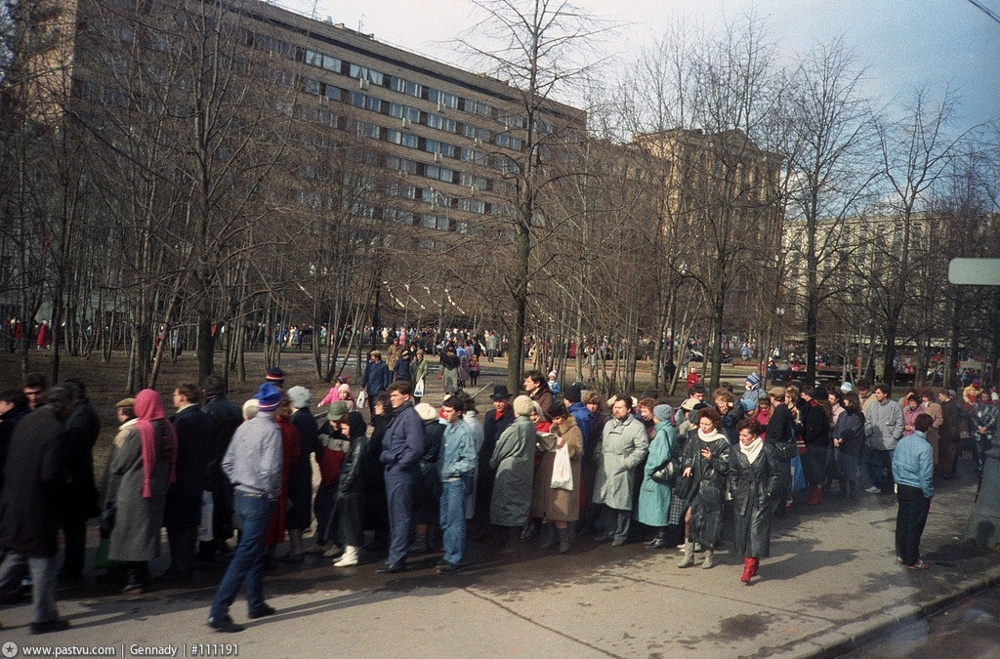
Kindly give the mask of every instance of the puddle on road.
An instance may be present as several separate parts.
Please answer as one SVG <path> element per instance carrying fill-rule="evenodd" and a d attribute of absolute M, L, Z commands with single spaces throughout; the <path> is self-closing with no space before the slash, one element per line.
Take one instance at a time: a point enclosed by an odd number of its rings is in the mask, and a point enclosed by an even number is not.
<path fill-rule="evenodd" d="M 915 659 L 948 656 L 958 653 L 965 659 L 992 658 L 1000 656 L 1000 587 L 994 587 L 955 604 L 945 610 L 925 619 L 916 621 L 895 630 L 884 637 L 871 642 L 844 656 L 859 659 Z"/>

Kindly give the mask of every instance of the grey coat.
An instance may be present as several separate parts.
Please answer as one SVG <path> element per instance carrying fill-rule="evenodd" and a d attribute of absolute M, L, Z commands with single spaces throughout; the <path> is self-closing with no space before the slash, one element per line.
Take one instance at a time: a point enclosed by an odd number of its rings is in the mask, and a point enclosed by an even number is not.
<path fill-rule="evenodd" d="M 516 527 L 524 525 L 528 520 L 532 498 L 533 474 L 533 458 L 535 450 L 536 429 L 528 418 L 522 416 L 515 419 L 512 425 L 501 434 L 494 449 L 489 466 L 496 471 L 490 510 L 490 523 L 501 526 Z"/>
<path fill-rule="evenodd" d="M 117 508 L 115 523 L 110 540 L 109 559 L 121 561 L 147 561 L 160 556 L 160 529 L 162 525 L 170 474 L 170 449 L 172 441 L 164 420 L 152 421 L 157 443 L 155 452 L 156 463 L 152 471 L 150 480 L 151 498 L 142 497 L 144 476 L 140 434 L 138 428 L 134 426 L 130 429 L 121 447 L 116 450 L 112 458 L 110 470 L 114 476 L 120 477 L 116 498 Z"/>
<path fill-rule="evenodd" d="M 623 421 L 611 418 L 604 427 L 600 450 L 597 452 L 598 462 L 593 501 L 617 510 L 632 510 L 633 492 L 635 476 L 635 467 L 647 457 L 648 437 L 644 425 L 631 414 Z"/>

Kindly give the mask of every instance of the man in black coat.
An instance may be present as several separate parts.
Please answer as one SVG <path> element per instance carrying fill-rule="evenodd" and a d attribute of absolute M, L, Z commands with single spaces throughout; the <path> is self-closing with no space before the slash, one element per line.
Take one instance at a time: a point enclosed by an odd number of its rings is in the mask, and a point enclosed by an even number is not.
<path fill-rule="evenodd" d="M 792 481 L 791 479 L 790 458 L 786 457 L 787 453 L 784 448 L 795 449 L 794 422 L 791 411 L 787 408 L 785 397 L 786 391 L 784 387 L 777 386 L 768 391 L 772 406 L 772 411 L 768 424 L 764 443 L 776 447 L 779 467 L 779 486 L 777 491 L 773 492 L 774 504 L 773 515 L 780 518 L 785 516 L 786 502 L 791 492 Z"/>
<path fill-rule="evenodd" d="M 0 491 L 2 491 L 3 483 L 3 472 L 9 446 L 14 430 L 21 419 L 25 417 L 30 411 L 27 398 L 20 389 L 8 389 L 0 393 Z"/>
<path fill-rule="evenodd" d="M 205 378 L 202 384 L 202 392 L 205 398 L 201 409 L 213 419 L 213 434 L 209 451 L 209 463 L 205 489 L 211 492 L 213 497 L 213 540 L 200 543 L 198 558 L 207 561 L 212 561 L 217 553 L 226 552 L 225 542 L 233 535 L 232 519 L 233 511 L 232 488 L 221 469 L 221 461 L 237 428 L 242 422 L 242 413 L 239 407 L 224 395 L 224 380 L 215 374 Z"/>
<path fill-rule="evenodd" d="M 0 499 L 0 547 L 6 554 L 0 567 L 0 591 L 7 591 L 21 579 L 27 562 L 33 581 L 33 612 L 32 633 L 38 634 L 64 630 L 70 626 L 68 621 L 59 619 L 56 604 L 57 582 L 56 563 L 63 491 L 69 478 L 65 460 L 65 422 L 72 412 L 77 401 L 77 389 L 60 385 L 49 390 L 46 395 L 46 403 L 22 419 L 14 430 L 5 467 L 5 486 Z"/>
<path fill-rule="evenodd" d="M 167 531 L 172 563 L 159 580 L 189 582 L 193 576 L 193 561 L 197 540 L 197 531 L 201 516 L 202 497 L 207 477 L 211 445 L 214 434 L 214 424 L 211 417 L 198 406 L 200 391 L 194 383 L 180 383 L 173 392 L 173 405 L 178 410 L 172 419 L 177 439 L 176 479 L 167 492 L 166 506 L 164 512 L 164 525 Z"/>
<path fill-rule="evenodd" d="M 65 542 L 65 558 L 58 577 L 65 580 L 76 580 L 81 578 L 84 565 L 87 520 L 101 514 L 93 467 L 93 448 L 100 434 L 100 419 L 86 396 L 84 382 L 77 378 L 68 378 L 63 385 L 76 387 L 77 400 L 73 410 L 65 425 L 65 456 L 70 478 L 62 500 L 62 525 Z"/>

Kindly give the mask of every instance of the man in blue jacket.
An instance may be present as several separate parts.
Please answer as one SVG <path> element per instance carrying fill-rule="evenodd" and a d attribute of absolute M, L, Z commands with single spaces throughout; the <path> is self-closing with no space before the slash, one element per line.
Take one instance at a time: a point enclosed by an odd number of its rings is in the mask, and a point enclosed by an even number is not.
<path fill-rule="evenodd" d="M 387 364 L 383 362 L 381 352 L 373 349 L 369 356 L 369 360 L 361 381 L 361 385 L 367 396 L 367 403 L 370 415 L 374 415 L 374 402 L 377 396 L 388 388 L 392 381 L 392 376 Z"/>
<path fill-rule="evenodd" d="M 454 396 L 446 399 L 442 405 L 442 413 L 447 424 L 442 441 L 442 450 L 438 465 L 440 471 L 442 490 L 440 497 L 440 525 L 443 534 L 444 556 L 438 568 L 441 573 L 453 573 L 461 568 L 464 554 L 466 535 L 465 501 L 473 486 L 473 477 L 477 464 L 476 439 L 471 426 L 463 420 L 464 405 Z"/>
<path fill-rule="evenodd" d="M 919 543 L 925 526 L 934 492 L 933 487 L 933 451 L 926 439 L 926 433 L 933 423 L 932 417 L 922 413 L 914 421 L 915 432 L 899 441 L 892 455 L 892 469 L 897 491 L 898 508 L 896 524 L 896 547 L 897 561 L 914 570 L 928 569 L 928 565 L 919 558 Z"/>
<path fill-rule="evenodd" d="M 419 471 L 418 467 L 419 461 L 424 452 L 424 424 L 414 408 L 410 381 L 398 381 L 388 386 L 391 404 L 394 411 L 393 418 L 386 431 L 380 461 L 384 466 L 390 530 L 390 547 L 386 565 L 377 572 L 391 574 L 404 571 L 410 531 L 412 510 L 412 491 Z"/>

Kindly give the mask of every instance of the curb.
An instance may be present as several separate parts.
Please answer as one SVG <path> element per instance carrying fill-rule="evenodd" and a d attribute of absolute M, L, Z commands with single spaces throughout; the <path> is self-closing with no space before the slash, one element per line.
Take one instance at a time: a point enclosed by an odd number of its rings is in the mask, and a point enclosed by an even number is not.
<path fill-rule="evenodd" d="M 855 650 L 914 622 L 933 615 L 972 595 L 1000 584 L 1000 574 L 995 574 L 972 582 L 956 592 L 942 596 L 919 607 L 914 611 L 893 615 L 892 619 L 872 626 L 827 645 L 822 642 L 822 636 L 819 640 L 820 649 L 805 656 L 818 659 L 825 659 L 839 656 Z M 844 635 L 836 632 L 828 632 L 823 635 Z M 854 625 L 863 624 L 855 621 Z"/>

